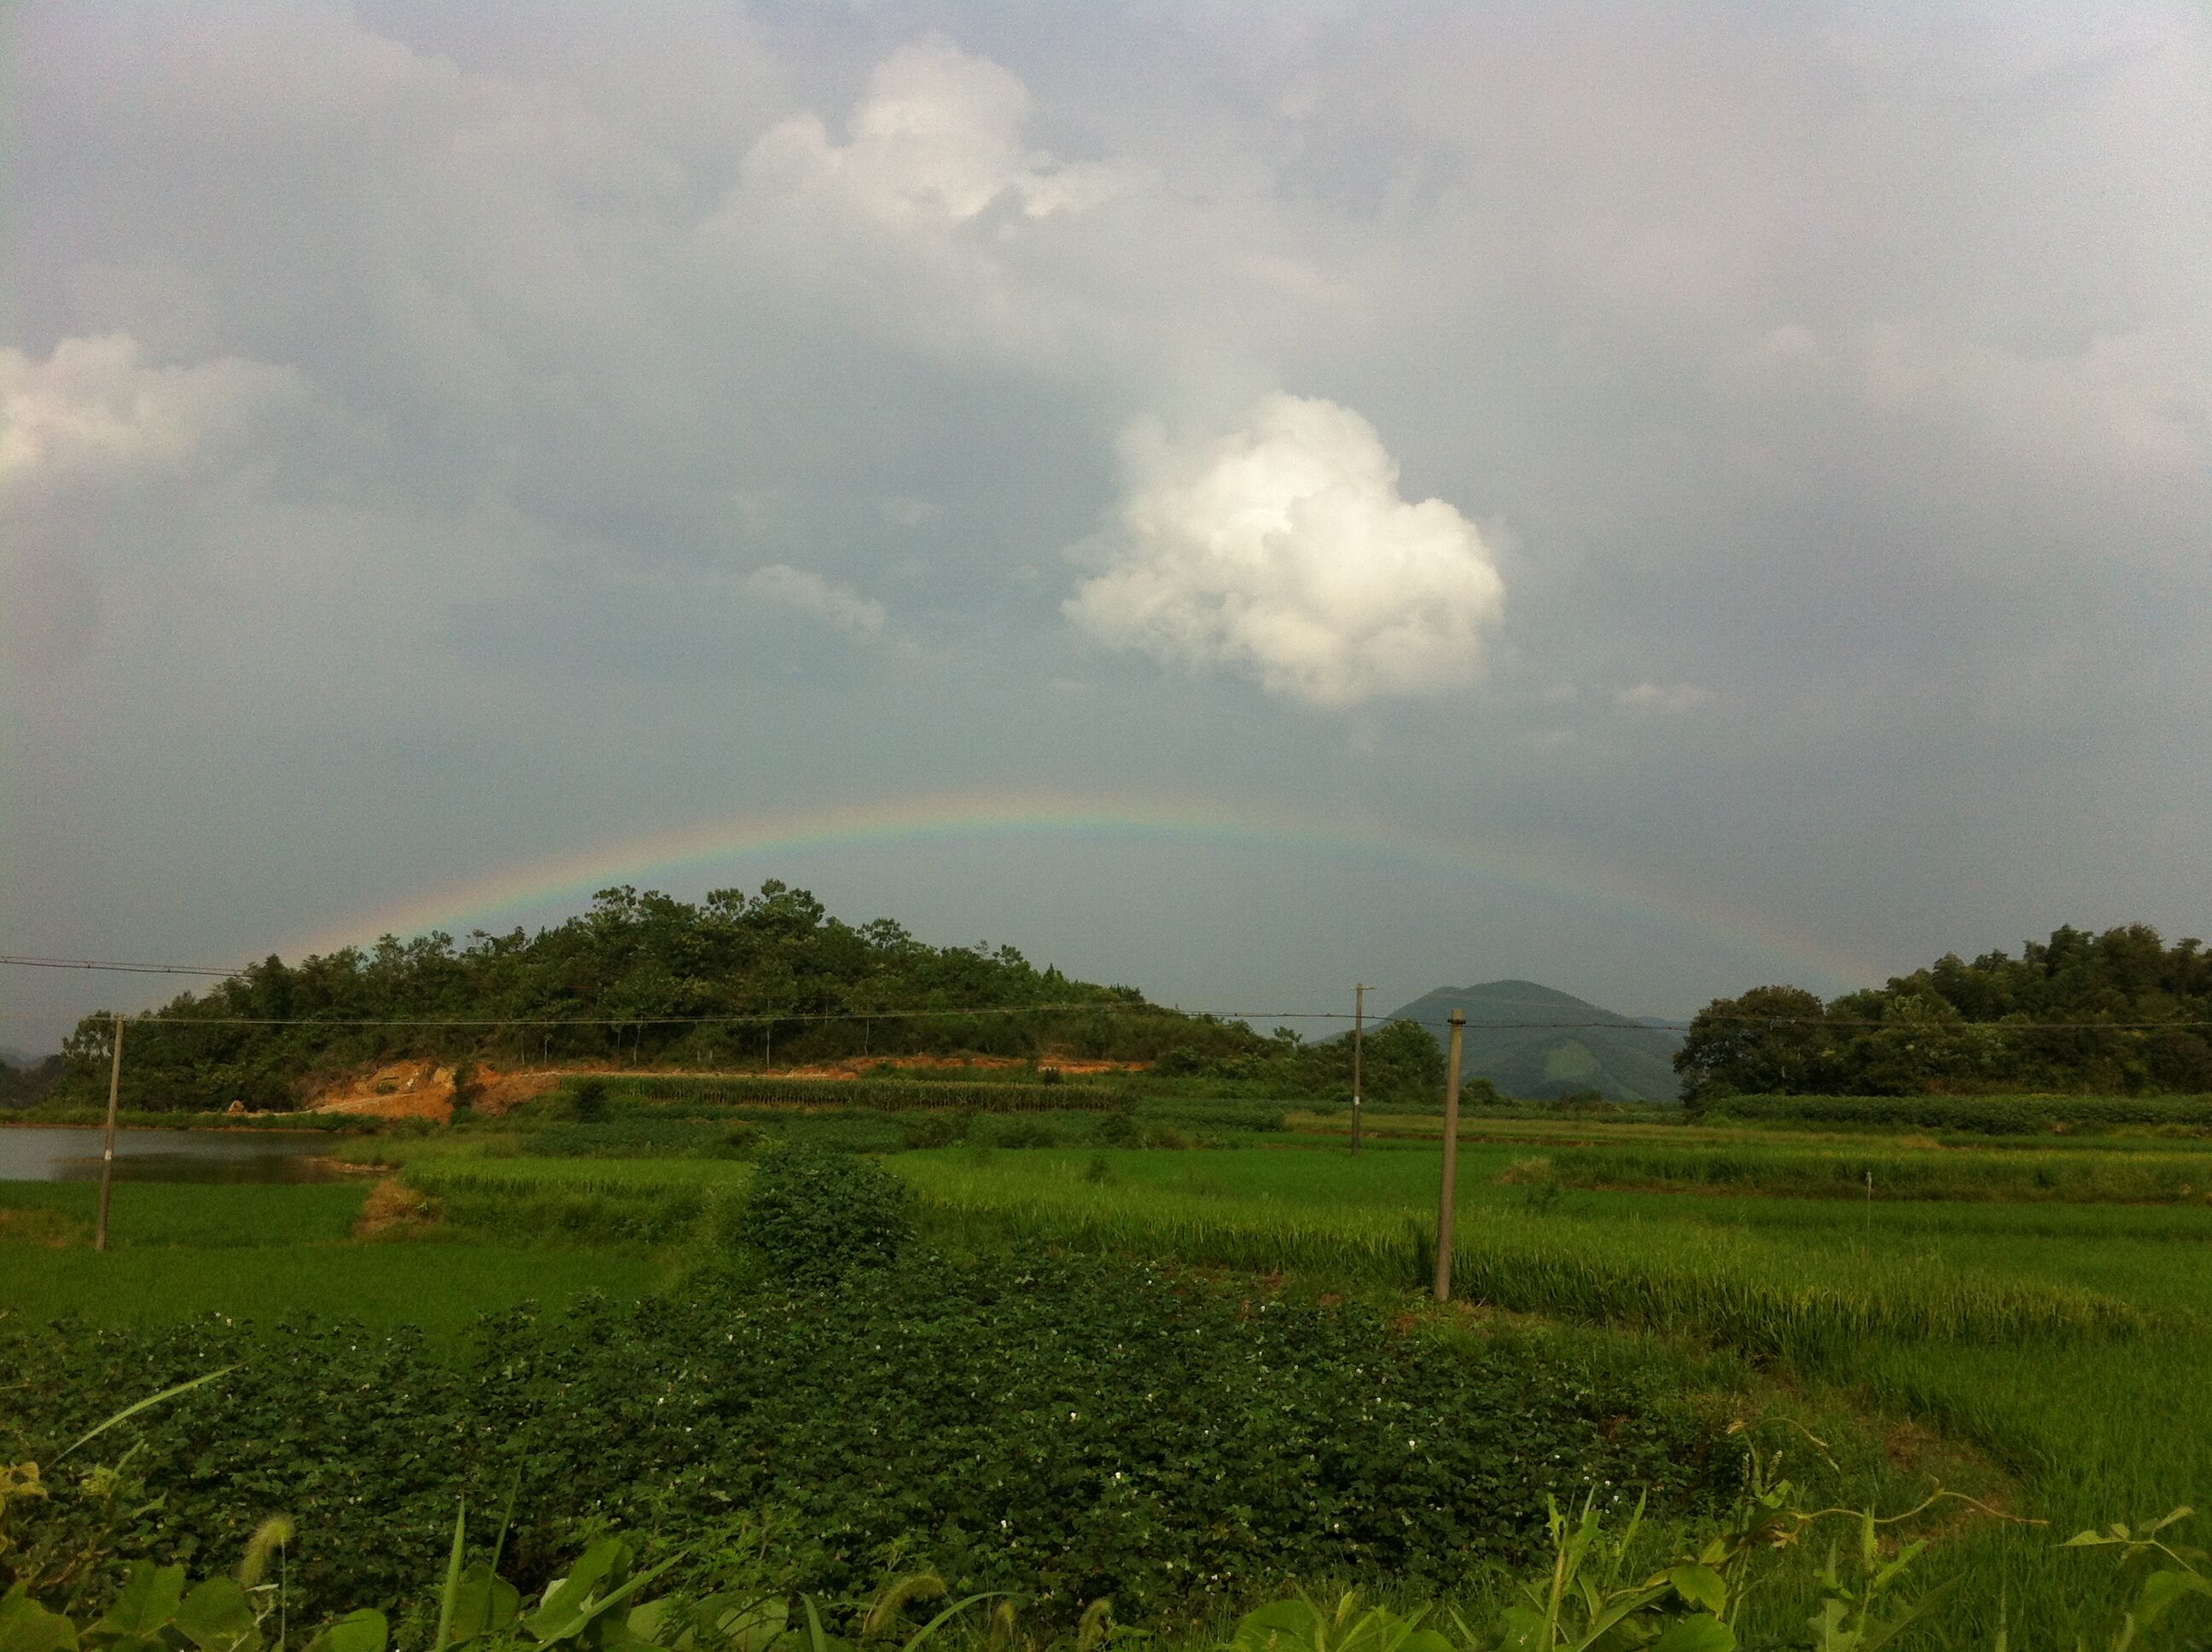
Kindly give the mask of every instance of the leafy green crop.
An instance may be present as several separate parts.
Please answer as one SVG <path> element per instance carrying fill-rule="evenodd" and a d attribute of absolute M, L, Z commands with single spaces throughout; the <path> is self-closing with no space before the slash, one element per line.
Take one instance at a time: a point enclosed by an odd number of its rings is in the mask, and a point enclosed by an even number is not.
<path fill-rule="evenodd" d="M 886 1266 L 913 1235 L 906 1184 L 866 1158 L 805 1148 L 786 1148 L 763 1159 L 741 1205 L 734 1236 L 761 1253 L 775 1275 L 799 1285 L 832 1285 L 857 1268 Z"/>
<path fill-rule="evenodd" d="M 2003 1135 L 2046 1134 L 2063 1129 L 2170 1126 L 2201 1131 L 2212 1128 L 2212 1096 L 2081 1095 L 2014 1096 L 1907 1095 L 1904 1096 L 1743 1095 L 1716 1098 L 1705 1104 L 1705 1114 L 1744 1121 L 1796 1122 L 1863 1128 L 1905 1128 Z"/>
<path fill-rule="evenodd" d="M 0 1331 L 0 1364 L 24 1379 L 0 1421 L 0 1452 L 39 1461 L 104 1415 L 111 1395 L 149 1393 L 233 1361 L 240 1368 L 112 1432 L 146 1482 L 112 1534 L 117 1550 L 167 1564 L 234 1553 L 272 1509 L 298 1521 L 290 1576 L 308 1613 L 404 1606 L 418 1577 L 410 1557 L 441 1545 L 457 1499 L 496 1508 L 519 1484 L 514 1561 L 523 1581 L 541 1581 L 587 1536 L 610 1528 L 704 1530 L 738 1509 L 771 1512 L 796 1544 L 801 1585 L 843 1592 L 867 1582 L 894 1555 L 936 1566 L 956 1588 L 1018 1588 L 1064 1619 L 1109 1593 L 1130 1613 L 1241 1596 L 1269 1580 L 1352 1570 L 1449 1587 L 1480 1561 L 1528 1553 L 1547 1492 L 1627 1506 L 1648 1486 L 1662 1506 L 1685 1509 L 1733 1479 L 1732 1455 L 1708 1424 L 1644 1384 L 1602 1376 L 1541 1339 L 1480 1346 L 1398 1330 L 1379 1312 L 1255 1300 L 1152 1270 L 1102 1263 L 957 1261 L 917 1251 L 891 1267 L 850 1272 L 834 1295 L 704 1278 L 635 1306 L 590 1302 L 561 1319 L 521 1311 L 482 1323 L 475 1360 L 460 1370 L 433 1359 L 414 1338 L 312 1322 L 257 1333 L 212 1319 L 164 1333 Z"/>

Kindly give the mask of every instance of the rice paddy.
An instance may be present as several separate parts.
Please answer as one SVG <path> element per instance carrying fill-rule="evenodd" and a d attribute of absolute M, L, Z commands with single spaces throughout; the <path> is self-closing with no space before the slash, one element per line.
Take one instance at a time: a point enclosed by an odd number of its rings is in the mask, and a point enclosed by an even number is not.
<path fill-rule="evenodd" d="M 1942 1538 L 1960 1581 L 1936 1623 L 1944 1642 L 1989 1645 L 2005 1612 L 2015 1645 L 2069 1644 L 2054 1580 L 2051 1533 L 2158 1516 L 2212 1490 L 2212 1141 L 2156 1127 L 2106 1138 L 1865 1132 L 1554 1117 L 1473 1117 L 1463 1130 L 1454 1295 L 1474 1311 L 1613 1340 L 1610 1357 L 1683 1371 L 1704 1355 L 1741 1362 L 1801 1395 L 1920 1441 L 1899 1462 L 1978 1453 L 2027 1525 L 1965 1521 Z M 155 1324 L 207 1310 L 263 1320 L 309 1309 L 386 1325 L 415 1322 L 450 1346 L 474 1313 L 584 1291 L 648 1294 L 720 1236 L 752 1167 L 732 1157 L 546 1157 L 530 1152 L 520 1131 L 356 1141 L 337 1151 L 400 1178 L 430 1214 L 421 1237 L 374 1243 L 353 1240 L 362 1185 L 133 1187 L 118 1191 L 114 1254 L 83 1248 L 92 1190 L 80 1183 L 0 1186 L 0 1309 L 35 1319 L 68 1311 Z M 956 1145 L 891 1153 L 884 1161 L 909 1182 L 925 1236 L 952 1248 L 1111 1254 L 1416 1303 L 1432 1267 L 1439 1119 L 1421 1113 L 1370 1119 L 1367 1151 L 1348 1154 L 1340 1113 L 1274 1111 L 1214 1122 L 1218 1147 L 1003 1147 L 988 1128 Z M 2021 1631 L 2041 1611 L 2051 1631 Z"/>

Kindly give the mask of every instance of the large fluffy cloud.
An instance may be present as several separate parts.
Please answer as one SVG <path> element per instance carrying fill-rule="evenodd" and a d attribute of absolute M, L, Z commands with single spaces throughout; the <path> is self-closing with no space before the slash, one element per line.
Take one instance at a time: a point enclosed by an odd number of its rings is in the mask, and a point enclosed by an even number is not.
<path fill-rule="evenodd" d="M 1504 583 L 1476 527 L 1442 499 L 1408 502 L 1399 493 L 1399 467 L 1371 424 L 1352 410 L 1325 399 L 1274 395 L 1254 405 L 1241 428 L 1198 442 L 1177 442 L 1155 424 L 1140 426 L 1127 439 L 1130 489 L 1103 548 L 1111 562 L 1064 605 L 1079 629 L 1107 645 L 1140 649 L 1165 662 L 1244 673 L 1268 689 L 1318 707 L 1340 708 L 1381 697 L 1429 695 L 1468 684 L 1481 665 L 1484 632 L 1502 616 Z"/>
<path fill-rule="evenodd" d="M 0 484 L 17 501 L 75 483 L 94 487 L 114 484 L 149 471 L 170 472 L 237 455 L 272 417 L 303 404 L 307 388 L 295 369 L 228 356 L 183 365 L 150 363 L 132 336 L 115 334 L 62 338 L 43 358 L 0 346 Z"/>
<path fill-rule="evenodd" d="M 781 123 L 763 136 L 746 159 L 747 176 L 769 188 L 836 193 L 864 213 L 892 222 L 963 222 L 1006 201 L 1028 218 L 1089 209 L 1122 191 L 1130 181 L 1121 168 L 1105 162 L 1063 163 L 1024 142 L 1034 101 L 1022 80 L 998 64 L 960 52 L 940 39 L 900 48 L 873 72 L 867 94 L 851 112 L 847 143 L 836 144 L 821 118 L 809 112 Z"/>
<path fill-rule="evenodd" d="M 1754 886 L 1808 929 L 1900 937 L 1894 961 L 2201 903 L 2212 574 L 2211 17 L 2179 0 L 1933 9 L 1437 8 L 535 8 L 505 0 L 243 0 L 212 9 L 24 0 L 0 27 L 17 66 L 0 262 L 0 643 L 32 664 L 0 725 L 0 929 L 51 949 L 197 950 L 214 910 L 254 946 L 285 916 L 585 834 L 726 807 L 901 786 L 1134 778 L 1321 809 L 1356 793 L 1429 827 L 1557 839 L 1696 888 Z M 1055 697 L 1071 630 L 1158 659 Z M 1501 624 L 1495 560 L 1452 506 L 1512 525 L 1510 622 Z M 1111 434 L 1147 409 L 1192 419 L 1133 439 L 1118 480 Z M 1053 554 L 1106 520 L 1075 600 Z M 1628 1000 L 1687 1008 L 1690 988 L 1658 970 Z M 1322 388 L 1340 404 L 1253 402 L 1282 385 Z M 458 810 L 424 762 L 500 806 Z M 1321 726 L 1305 708 L 1365 703 L 1370 714 Z M 1480 697 L 1413 701 L 1481 673 Z"/>

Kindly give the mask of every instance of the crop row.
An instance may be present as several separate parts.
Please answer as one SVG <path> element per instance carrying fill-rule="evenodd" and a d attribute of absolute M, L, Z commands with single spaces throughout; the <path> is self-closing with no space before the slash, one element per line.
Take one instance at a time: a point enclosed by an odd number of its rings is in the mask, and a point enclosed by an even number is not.
<path fill-rule="evenodd" d="M 1959 1200 L 2016 1202 L 2131 1203 L 2212 1202 L 2212 1158 L 2202 1153 L 1980 1152 L 1904 1148 L 1832 1151 L 1805 1146 L 1709 1150 L 1691 1153 L 1640 1146 L 1613 1148 L 1571 1146 L 1552 1150 L 1512 1173 L 1520 1181 L 1553 1180 L 1566 1187 L 1738 1192 L 1812 1197 L 1860 1196 L 1886 1200 Z"/>
<path fill-rule="evenodd" d="M 2140 1310 L 2111 1297 L 2069 1286 L 2026 1283 L 1914 1259 L 1815 1255 L 1739 1232 L 1626 1220 L 1585 1221 L 1492 1208 L 1461 1220 L 1454 1232 L 1455 1295 L 1504 1308 L 1691 1334 L 1760 1357 L 1828 1363 L 1869 1338 L 2002 1344 L 2130 1336 L 2147 1322 Z M 1266 1273 L 1297 1270 L 1418 1288 L 1432 1266 L 1428 1224 L 1409 1213 L 1375 1209 L 1290 1208 L 1265 1201 L 1208 1206 L 1152 1189 L 1013 1177 L 935 1159 L 898 1162 L 914 1186 L 925 1223 L 943 1234 L 1146 1255 Z"/>
<path fill-rule="evenodd" d="M 1712 1099 L 1700 1110 L 1703 1118 L 1808 1123 L 1827 1126 L 1944 1130 L 1996 1135 L 2026 1135 L 2082 1128 L 2172 1126 L 2193 1129 L 2212 1129 L 2212 1096 L 1874 1096 L 1763 1095 Z"/>
<path fill-rule="evenodd" d="M 890 1079 L 867 1078 L 819 1079 L 745 1076 L 637 1075 L 603 1078 L 610 1100 L 665 1106 L 674 1104 L 723 1108 L 748 1104 L 856 1107 L 889 1112 L 920 1108 L 1008 1112 L 1039 1109 L 1108 1110 L 1127 1105 L 1126 1093 L 1101 1085 L 1042 1082 Z"/>

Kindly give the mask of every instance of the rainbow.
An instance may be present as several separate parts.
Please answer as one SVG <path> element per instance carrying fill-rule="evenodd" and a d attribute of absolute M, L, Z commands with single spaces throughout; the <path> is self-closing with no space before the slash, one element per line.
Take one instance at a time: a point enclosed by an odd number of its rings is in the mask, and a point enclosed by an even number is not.
<path fill-rule="evenodd" d="M 641 833 L 613 842 L 506 865 L 485 875 L 435 890 L 313 937 L 294 951 L 328 952 L 380 934 L 460 933 L 619 884 L 677 879 L 778 854 L 993 835 L 1136 838 L 1291 848 L 1334 855 L 1382 856 L 1429 872 L 1507 885 L 1589 908 L 1662 921 L 1726 947 L 1814 972 L 1832 986 L 1872 984 L 1889 973 L 1877 965 L 1782 928 L 1756 913 L 1727 908 L 1705 896 L 1579 859 L 1555 848 L 1433 835 L 1368 818 L 1319 820 L 1263 805 L 1137 794 L 1054 792 L 939 792 L 808 808 L 738 813 Z"/>

